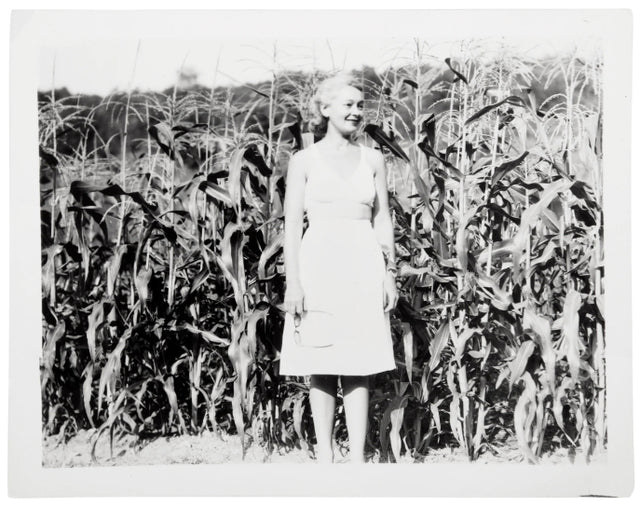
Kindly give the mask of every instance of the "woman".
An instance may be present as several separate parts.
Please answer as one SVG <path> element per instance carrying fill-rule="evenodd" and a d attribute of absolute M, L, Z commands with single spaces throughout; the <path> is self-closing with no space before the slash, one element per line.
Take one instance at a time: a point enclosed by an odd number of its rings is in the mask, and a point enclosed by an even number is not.
<path fill-rule="evenodd" d="M 280 365 L 280 375 L 310 376 L 310 402 L 317 440 L 316 456 L 319 462 L 333 462 L 332 436 L 338 377 L 342 386 L 349 440 L 351 462 L 363 464 L 369 401 L 369 375 L 395 369 L 388 313 L 394 308 L 398 298 L 395 282 L 396 271 L 392 224 L 389 211 L 384 158 L 379 151 L 356 144 L 352 138 L 363 120 L 363 94 L 355 80 L 345 74 L 323 80 L 313 100 L 312 108 L 317 114 L 316 129 L 325 135 L 319 142 L 292 155 L 288 168 L 285 204 L 285 228 L 284 249 L 286 274 L 285 319 Z M 306 210 L 309 226 L 302 239 L 303 216 Z"/>

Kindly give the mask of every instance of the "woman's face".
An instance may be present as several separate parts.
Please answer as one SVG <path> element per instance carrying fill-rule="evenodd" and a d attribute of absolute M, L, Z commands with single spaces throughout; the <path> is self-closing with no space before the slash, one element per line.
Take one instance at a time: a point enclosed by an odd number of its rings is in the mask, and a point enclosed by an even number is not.
<path fill-rule="evenodd" d="M 328 104 L 323 105 L 322 110 L 322 114 L 328 118 L 329 123 L 343 135 L 348 135 L 354 133 L 358 128 L 363 118 L 363 111 L 364 103 L 361 91 L 351 86 L 344 86 L 337 89 Z"/>

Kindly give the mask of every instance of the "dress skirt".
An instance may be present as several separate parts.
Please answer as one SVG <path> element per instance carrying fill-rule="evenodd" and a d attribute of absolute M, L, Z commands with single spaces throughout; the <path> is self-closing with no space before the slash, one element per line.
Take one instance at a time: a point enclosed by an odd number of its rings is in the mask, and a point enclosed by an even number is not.
<path fill-rule="evenodd" d="M 299 254 L 299 274 L 304 296 L 305 311 L 298 319 L 297 328 L 292 314 L 285 313 L 282 348 L 280 358 L 280 375 L 300 376 L 319 374 L 342 375 L 367 375 L 395 369 L 389 317 L 383 306 L 383 286 L 385 267 L 381 248 L 369 219 L 314 218 L 302 239 Z"/>

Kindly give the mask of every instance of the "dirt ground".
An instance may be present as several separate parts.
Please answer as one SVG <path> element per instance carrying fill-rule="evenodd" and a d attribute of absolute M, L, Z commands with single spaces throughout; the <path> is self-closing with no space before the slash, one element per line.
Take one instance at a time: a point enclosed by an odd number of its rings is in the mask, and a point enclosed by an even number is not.
<path fill-rule="evenodd" d="M 238 436 L 220 435 L 210 432 L 197 436 L 180 436 L 137 442 L 133 436 L 127 436 L 114 440 L 112 452 L 109 443 L 109 437 L 105 434 L 100 437 L 95 452 L 95 461 L 90 454 L 96 432 L 88 431 L 81 431 L 64 444 L 54 438 L 44 438 L 42 442 L 44 467 L 125 466 L 164 464 L 202 464 L 243 463 L 240 440 Z M 307 450 L 297 449 L 286 453 L 275 451 L 270 455 L 260 445 L 254 444 L 248 448 L 244 459 L 245 463 L 311 463 L 316 462 Z M 515 440 L 510 440 L 495 449 L 497 454 L 486 452 L 480 456 L 477 463 L 526 463 L 517 447 Z M 466 456 L 460 448 L 431 449 L 419 462 L 430 463 L 444 463 L 469 462 Z M 567 449 L 559 449 L 550 454 L 543 454 L 540 464 L 562 464 L 572 462 L 585 462 L 579 453 L 575 458 L 570 456 Z M 336 463 L 348 463 L 348 455 L 344 455 L 336 448 Z M 415 460 L 406 454 L 400 463 L 411 463 Z M 379 455 L 372 455 L 368 461 L 372 463 L 378 463 Z M 602 456 L 592 461 L 600 461 L 607 456 Z"/>

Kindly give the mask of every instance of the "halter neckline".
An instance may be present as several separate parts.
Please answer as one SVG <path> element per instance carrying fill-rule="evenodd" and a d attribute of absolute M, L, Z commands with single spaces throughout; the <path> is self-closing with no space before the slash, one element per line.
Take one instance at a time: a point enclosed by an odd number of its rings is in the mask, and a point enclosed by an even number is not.
<path fill-rule="evenodd" d="M 364 159 L 364 146 L 358 143 L 359 154 L 359 158 L 355 168 L 350 175 L 346 177 L 339 175 L 339 173 L 331 167 L 329 163 L 323 158 L 316 142 L 313 146 L 316 156 L 320 163 L 324 165 L 327 172 L 331 172 L 334 176 L 342 181 L 342 182 L 347 183 L 351 182 L 360 168 L 363 163 Z"/>

